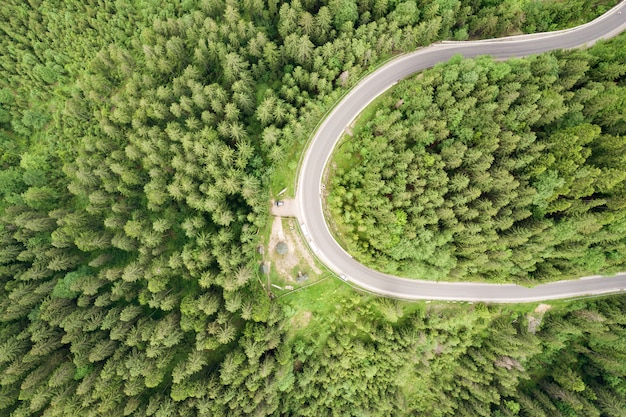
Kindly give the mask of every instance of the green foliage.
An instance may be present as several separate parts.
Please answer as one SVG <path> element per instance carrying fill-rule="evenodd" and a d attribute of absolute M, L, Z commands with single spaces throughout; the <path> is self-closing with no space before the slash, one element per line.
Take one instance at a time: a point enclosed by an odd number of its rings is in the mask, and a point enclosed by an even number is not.
<path fill-rule="evenodd" d="M 329 8 L 332 15 L 336 30 L 341 30 L 346 28 L 346 24 L 354 23 L 358 18 L 358 13 L 359 15 L 357 4 L 354 0 L 333 0 L 329 2 Z"/>
<path fill-rule="evenodd" d="M 78 281 L 82 280 L 88 277 L 89 272 L 88 268 L 84 266 L 73 272 L 67 273 L 63 278 L 58 280 L 53 290 L 52 295 L 55 297 L 72 299 L 76 298 L 79 294 L 79 292 L 72 289 L 76 285 Z"/>
<path fill-rule="evenodd" d="M 345 245 L 362 261 L 386 272 L 426 279 L 480 279 L 502 281 L 533 282 L 616 271 L 624 266 L 624 258 L 620 256 L 626 235 L 614 226 L 626 217 L 623 207 L 625 180 L 621 159 L 613 159 L 603 146 L 622 146 L 621 130 L 607 120 L 622 117 L 621 107 L 597 107 L 597 100 L 609 101 L 625 92 L 621 85 L 595 71 L 598 65 L 624 65 L 603 46 L 584 52 L 562 52 L 498 64 L 487 58 L 475 60 L 454 59 L 397 86 L 355 127 L 355 137 L 347 139 L 337 153 L 337 166 L 328 201 Z M 617 49 L 624 45 L 624 36 L 612 42 Z"/>
<path fill-rule="evenodd" d="M 530 361 L 540 345 L 509 313 L 479 306 L 466 308 L 423 308 L 351 295 L 336 303 L 321 302 L 313 322 L 294 333 L 288 311 L 266 297 L 255 279 L 254 248 L 266 221 L 269 183 L 279 181 L 282 166 L 294 171 L 298 152 L 327 108 L 363 74 L 396 51 L 406 51 L 444 37 L 484 36 L 519 31 L 523 23 L 517 12 L 486 19 L 471 19 L 496 3 L 362 1 L 225 2 L 220 0 L 140 1 L 7 0 L 0 9 L 0 375 L 0 414 L 10 416 L 152 416 L 381 414 L 388 415 L 427 413 L 440 406 L 440 415 L 523 411 L 532 386 L 516 391 L 518 380 L 529 376 L 543 388 L 539 367 Z M 623 96 L 614 85 L 624 73 L 620 49 L 599 44 L 597 61 L 569 60 L 557 71 L 550 59 L 543 69 L 546 81 L 562 76 L 562 83 L 578 84 L 581 66 L 602 83 L 578 92 L 590 104 L 552 133 L 572 146 L 564 151 L 614 174 L 610 179 L 590 173 L 592 185 L 566 177 L 577 170 L 556 158 L 546 161 L 545 177 L 535 174 L 544 191 L 536 206 L 551 211 L 563 194 L 582 193 L 591 185 L 609 194 L 622 185 L 615 167 L 621 157 L 623 126 L 618 110 Z M 620 372 L 607 373 L 597 388 L 598 408 L 610 415 L 620 408 Z M 554 378 L 544 380 L 579 394 L 588 391 L 594 376 L 555 367 Z M 547 357 L 571 346 L 567 364 L 582 354 L 583 339 L 565 339 L 557 323 L 542 351 Z M 545 95 L 544 124 L 559 116 L 572 98 Z M 397 207 L 390 214 L 396 242 L 412 218 L 409 209 Z M 577 261 L 590 266 L 619 254 L 595 251 Z M 621 328 L 611 322 L 612 340 L 594 327 L 594 341 L 621 340 Z M 581 227 L 593 234 L 598 225 L 588 217 Z M 463 190 L 472 178 L 459 176 L 455 185 Z M 623 220 L 613 219 L 613 234 L 623 229 Z M 616 306 L 602 312 L 617 322 Z M 576 123 L 592 114 L 601 122 Z M 290 310 L 295 311 L 317 301 L 306 300 Z M 505 70 L 493 69 L 493 76 L 506 77 Z M 605 205 L 617 208 L 621 202 L 611 199 Z M 478 72 L 463 82 L 478 82 Z M 517 363 L 533 370 L 527 376 Z"/>

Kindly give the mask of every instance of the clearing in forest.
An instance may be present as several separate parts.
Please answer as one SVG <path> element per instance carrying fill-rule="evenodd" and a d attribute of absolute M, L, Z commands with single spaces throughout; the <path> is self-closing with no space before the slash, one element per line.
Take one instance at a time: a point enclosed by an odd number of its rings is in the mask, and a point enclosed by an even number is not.
<path fill-rule="evenodd" d="M 323 273 L 315 264 L 315 260 L 296 229 L 297 225 L 297 220 L 293 218 L 287 218 L 275 217 L 273 221 L 268 250 L 268 257 L 271 261 L 271 265 L 277 274 L 281 282 L 275 284 L 282 284 L 289 285 L 303 284 L 305 285 L 314 281 Z M 285 248 L 286 244 L 286 249 L 285 253 L 281 253 Z"/>

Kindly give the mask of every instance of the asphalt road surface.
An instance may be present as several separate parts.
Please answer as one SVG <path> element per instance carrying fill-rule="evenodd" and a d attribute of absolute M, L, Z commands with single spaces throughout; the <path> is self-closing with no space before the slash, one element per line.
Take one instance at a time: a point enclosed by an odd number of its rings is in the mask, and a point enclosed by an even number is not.
<path fill-rule="evenodd" d="M 309 243 L 311 249 L 321 261 L 342 278 L 368 291 L 385 296 L 402 299 L 456 300 L 494 302 L 526 302 L 619 292 L 626 290 L 626 272 L 610 278 L 597 276 L 540 285 L 530 288 L 514 285 L 490 284 L 466 282 L 458 283 L 411 280 L 384 274 L 368 268 L 354 260 L 333 238 L 324 219 L 321 196 L 322 178 L 325 166 L 334 147 L 345 129 L 370 102 L 398 81 L 416 72 L 429 68 L 458 54 L 468 58 L 487 54 L 499 59 L 530 55 L 557 49 L 567 49 L 591 46 L 595 41 L 612 37 L 626 29 L 626 2 L 620 2 L 617 6 L 595 20 L 572 29 L 555 32 L 527 35 L 481 41 L 449 42 L 438 43 L 392 60 L 364 79 L 345 96 L 323 123 L 310 143 L 300 167 L 297 189 L 298 215 L 302 231 Z"/>

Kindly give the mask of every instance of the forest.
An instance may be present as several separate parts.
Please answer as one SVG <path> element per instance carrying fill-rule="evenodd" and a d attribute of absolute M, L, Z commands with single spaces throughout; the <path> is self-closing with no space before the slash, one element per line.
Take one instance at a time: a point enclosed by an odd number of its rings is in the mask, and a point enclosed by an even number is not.
<path fill-rule="evenodd" d="M 318 120 L 359 78 L 385 59 L 441 39 L 474 39 L 568 27 L 588 21 L 613 5 L 616 1 L 418 0 L 291 0 L 188 0 L 163 2 L 150 0 L 5 0 L 0 15 L 0 416 L 236 416 L 241 415 L 624 416 L 626 412 L 626 298 L 622 296 L 557 303 L 548 312 L 538 306 L 492 306 L 480 304 L 403 303 L 362 294 L 330 279 L 321 284 L 325 306 L 317 306 L 315 298 L 270 300 L 258 280 L 255 248 L 267 229 L 270 198 L 291 160 L 296 160 Z M 409 80 L 391 94 L 406 94 L 404 110 L 444 112 L 445 100 L 458 100 L 452 91 L 436 93 L 445 74 L 466 89 L 467 112 L 491 109 L 485 128 L 506 123 L 510 150 L 499 150 L 519 176 L 526 175 L 518 200 L 501 202 L 514 207 L 530 199 L 532 227 L 519 224 L 520 241 L 539 235 L 536 229 L 563 221 L 559 251 L 573 257 L 590 247 L 579 268 L 619 268 L 622 173 L 615 168 L 622 153 L 624 37 L 586 52 L 562 52 L 499 66 L 488 59 L 452 62 L 426 73 L 423 88 Z M 486 102 L 508 88 L 510 105 L 525 109 L 516 99 L 524 79 L 528 98 L 543 110 L 506 118 Z M 509 265 L 510 274 L 521 277 L 550 247 L 520 248 L 529 257 L 524 265 Z M 430 89 L 443 105 L 439 110 L 408 100 L 415 88 Z M 459 277 L 479 275 L 470 247 L 454 268 Z M 446 127 L 433 125 L 431 134 L 442 136 L 429 152 L 443 145 Z M 563 163 L 558 152 L 579 152 L 574 166 Z M 400 130 L 403 122 L 381 111 L 380 119 Z M 575 142 L 566 149 L 548 146 L 571 135 Z M 451 74 L 467 66 L 475 76 L 459 80 Z M 386 151 L 409 156 L 413 142 Z M 532 184 L 542 184 L 542 196 L 529 196 Z M 415 154 L 405 163 L 424 164 Z M 473 161 L 489 155 L 478 148 Z M 431 170 L 444 163 L 432 158 Z M 614 182 L 600 176 L 610 171 Z"/>
<path fill-rule="evenodd" d="M 346 139 L 334 159 L 338 167 L 331 180 L 328 202 L 347 248 L 362 261 L 384 271 L 418 278 L 530 283 L 621 271 L 625 267 L 626 219 L 626 173 L 623 169 L 626 140 L 626 86 L 624 82 L 626 37 L 583 51 L 556 52 L 524 59 L 496 62 L 487 57 L 466 61 L 460 57 L 401 83 L 358 120 L 353 136 Z"/>

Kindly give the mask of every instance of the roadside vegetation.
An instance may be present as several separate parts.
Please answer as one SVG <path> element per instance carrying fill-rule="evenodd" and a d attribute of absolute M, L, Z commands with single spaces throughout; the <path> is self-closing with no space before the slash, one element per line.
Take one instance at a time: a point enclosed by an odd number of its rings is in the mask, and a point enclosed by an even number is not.
<path fill-rule="evenodd" d="M 259 284 L 257 245 L 267 227 L 270 195 L 291 184 L 296 159 L 321 117 L 364 73 L 391 56 L 442 39 L 495 36 L 575 25 L 615 2 L 421 1 L 294 0 L 288 3 L 252 0 L 118 1 L 7 0 L 0 9 L 0 416 L 86 416 L 391 415 L 542 415 L 617 415 L 624 400 L 624 296 L 568 305 L 547 313 L 539 331 L 530 335 L 519 311 L 481 305 L 404 304 L 357 293 L 341 282 L 328 279 L 272 302 Z M 608 116 L 619 101 L 601 100 L 596 105 Z M 603 69 L 616 74 L 614 84 L 622 76 L 619 64 Z M 622 53 L 608 44 L 606 55 Z"/>
<path fill-rule="evenodd" d="M 622 36 L 608 43 L 602 43 L 587 51 L 558 52 L 498 63 L 487 57 L 467 61 L 459 57 L 400 83 L 358 119 L 353 137 L 347 136 L 336 152 L 327 198 L 340 239 L 358 260 L 385 272 L 423 279 L 506 281 L 527 284 L 595 274 L 607 274 L 624 268 L 626 174 L 623 168 L 624 129 L 624 102 L 626 91 L 622 78 L 626 72 L 622 50 L 626 47 L 626 37 Z"/>

